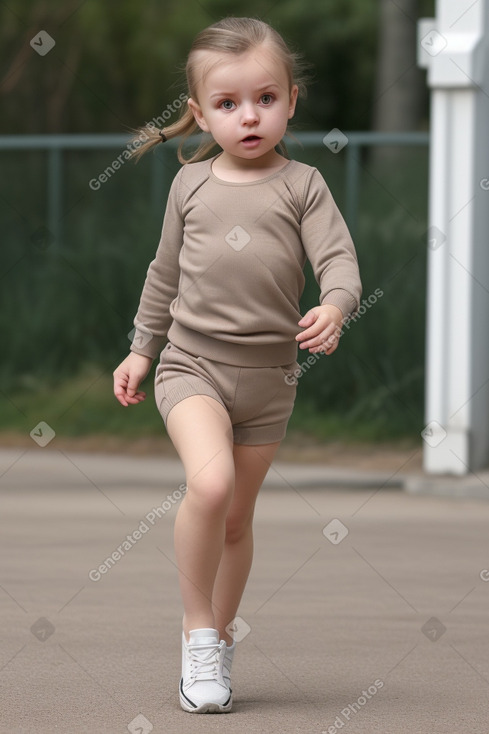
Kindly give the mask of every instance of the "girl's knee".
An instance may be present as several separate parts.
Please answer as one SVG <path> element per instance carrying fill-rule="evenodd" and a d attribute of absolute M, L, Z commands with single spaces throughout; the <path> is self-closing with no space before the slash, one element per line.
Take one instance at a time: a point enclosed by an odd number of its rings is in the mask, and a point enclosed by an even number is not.
<path fill-rule="evenodd" d="M 226 520 L 226 531 L 225 542 L 228 544 L 233 544 L 238 542 L 251 530 L 253 518 L 253 513 L 239 514 L 241 513 L 235 513 L 228 516 Z"/>
<path fill-rule="evenodd" d="M 187 496 L 190 501 L 197 504 L 200 512 L 226 512 L 232 500 L 234 491 L 234 476 L 229 473 L 217 472 L 208 472 L 202 476 L 197 476 L 187 481 Z"/>

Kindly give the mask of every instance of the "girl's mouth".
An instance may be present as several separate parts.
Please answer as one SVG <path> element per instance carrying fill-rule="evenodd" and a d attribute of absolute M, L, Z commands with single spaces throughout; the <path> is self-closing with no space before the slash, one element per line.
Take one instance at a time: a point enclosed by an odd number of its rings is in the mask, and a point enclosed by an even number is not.
<path fill-rule="evenodd" d="M 258 145 L 261 140 L 261 138 L 255 135 L 250 135 L 245 138 L 241 141 L 244 145 L 248 147 L 252 147 Z"/>

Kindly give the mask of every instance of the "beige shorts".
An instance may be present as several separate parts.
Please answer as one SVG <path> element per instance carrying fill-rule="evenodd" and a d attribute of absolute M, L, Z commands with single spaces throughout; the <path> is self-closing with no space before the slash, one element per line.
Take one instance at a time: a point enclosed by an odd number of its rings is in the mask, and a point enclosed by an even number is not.
<path fill-rule="evenodd" d="M 295 400 L 297 380 L 289 378 L 297 367 L 297 362 L 282 366 L 270 367 L 241 367 L 218 362 L 188 353 L 169 342 L 162 351 L 155 375 L 155 399 L 166 426 L 169 413 L 174 406 L 185 398 L 196 395 L 206 395 L 218 401 L 228 411 L 233 429 L 233 439 L 235 443 L 253 445 L 277 442 L 283 439 Z"/>

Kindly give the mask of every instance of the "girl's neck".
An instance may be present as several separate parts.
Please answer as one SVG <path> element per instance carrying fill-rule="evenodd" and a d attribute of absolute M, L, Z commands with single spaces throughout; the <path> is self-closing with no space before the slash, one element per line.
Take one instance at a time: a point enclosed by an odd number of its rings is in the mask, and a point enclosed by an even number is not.
<path fill-rule="evenodd" d="M 236 183 L 241 183 L 253 181 L 265 178 L 283 168 L 290 161 L 273 150 L 266 155 L 254 160 L 242 159 L 228 155 L 225 151 L 218 155 L 213 161 L 212 166 L 212 170 L 215 176 L 225 181 Z"/>

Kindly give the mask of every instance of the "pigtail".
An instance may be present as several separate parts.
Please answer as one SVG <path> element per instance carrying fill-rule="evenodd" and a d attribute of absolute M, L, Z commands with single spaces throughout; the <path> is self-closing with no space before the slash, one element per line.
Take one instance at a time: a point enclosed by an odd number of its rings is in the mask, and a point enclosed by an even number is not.
<path fill-rule="evenodd" d="M 178 149 L 178 158 L 181 163 L 188 162 L 182 159 L 181 151 L 185 140 L 199 129 L 191 110 L 186 104 L 181 109 L 180 117 L 177 121 L 170 125 L 160 129 L 152 124 L 136 130 L 134 135 L 129 144 L 131 148 L 131 157 L 138 161 L 142 155 L 161 143 L 175 137 L 182 136 L 182 141 Z"/>
<path fill-rule="evenodd" d="M 183 164 L 196 162 L 205 158 L 208 154 L 216 145 L 215 141 L 211 140 L 202 140 L 198 147 L 190 158 L 185 158 L 182 151 L 185 143 L 190 136 L 200 131 L 190 108 L 186 106 L 182 108 L 179 119 L 174 123 L 161 129 L 152 124 L 133 131 L 134 135 L 129 144 L 131 151 L 131 157 L 138 161 L 142 155 L 158 145 L 165 142 L 171 138 L 178 137 L 182 138 L 177 151 L 177 155 L 179 162 Z"/>

